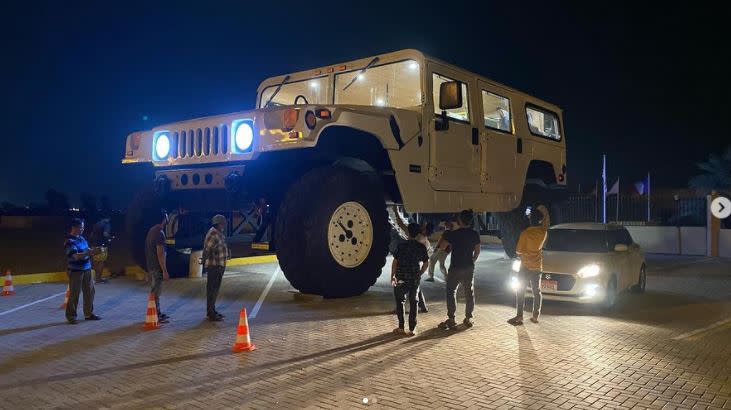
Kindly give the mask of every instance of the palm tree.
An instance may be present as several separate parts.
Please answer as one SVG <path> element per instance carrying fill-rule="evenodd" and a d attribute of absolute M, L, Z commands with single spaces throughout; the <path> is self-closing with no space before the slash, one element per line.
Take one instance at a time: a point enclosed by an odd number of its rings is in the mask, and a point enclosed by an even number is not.
<path fill-rule="evenodd" d="M 698 168 L 705 172 L 692 178 L 688 181 L 690 187 L 700 191 L 707 192 L 712 190 L 723 191 L 727 191 L 731 189 L 731 145 L 725 149 L 724 155 L 710 154 L 708 161 L 702 162 L 697 164 Z"/>

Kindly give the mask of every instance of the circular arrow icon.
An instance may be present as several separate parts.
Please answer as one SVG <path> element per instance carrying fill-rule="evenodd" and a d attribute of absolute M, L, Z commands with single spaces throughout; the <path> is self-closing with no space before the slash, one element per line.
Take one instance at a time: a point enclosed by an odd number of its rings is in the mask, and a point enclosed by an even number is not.
<path fill-rule="evenodd" d="M 714 217 L 720 219 L 724 219 L 731 216 L 731 202 L 728 198 L 722 197 L 717 197 L 712 201 L 711 206 L 711 211 Z"/>

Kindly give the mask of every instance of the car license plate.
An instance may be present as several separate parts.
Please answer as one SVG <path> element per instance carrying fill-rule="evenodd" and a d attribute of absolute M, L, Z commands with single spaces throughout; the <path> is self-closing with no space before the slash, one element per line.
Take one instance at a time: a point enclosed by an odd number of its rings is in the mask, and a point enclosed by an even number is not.
<path fill-rule="evenodd" d="M 558 281 L 554 280 L 551 280 L 541 279 L 541 286 L 540 286 L 542 290 L 555 291 L 557 291 L 558 285 Z"/>

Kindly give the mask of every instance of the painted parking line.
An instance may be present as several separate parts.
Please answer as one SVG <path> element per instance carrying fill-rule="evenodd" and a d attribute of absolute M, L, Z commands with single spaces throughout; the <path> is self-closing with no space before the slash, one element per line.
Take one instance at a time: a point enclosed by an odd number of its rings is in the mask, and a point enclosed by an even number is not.
<path fill-rule="evenodd" d="M 59 293 L 27 304 L 2 312 L 0 312 L 0 316 L 2 316 L 25 308 L 54 298 L 65 294 L 67 292 L 65 291 L 60 293 Z"/>
<path fill-rule="evenodd" d="M 265 299 L 278 275 L 281 267 L 277 266 L 270 279 L 267 285 L 261 294 L 259 298 L 251 312 L 250 318 L 252 319 L 256 318 L 257 315 Z"/>
<path fill-rule="evenodd" d="M 706 327 L 687 332 L 677 336 L 673 337 L 672 340 L 681 340 L 691 338 L 706 332 L 708 332 L 725 325 L 731 323 L 731 318 L 727 318 L 729 319 L 722 320 L 714 323 Z"/>

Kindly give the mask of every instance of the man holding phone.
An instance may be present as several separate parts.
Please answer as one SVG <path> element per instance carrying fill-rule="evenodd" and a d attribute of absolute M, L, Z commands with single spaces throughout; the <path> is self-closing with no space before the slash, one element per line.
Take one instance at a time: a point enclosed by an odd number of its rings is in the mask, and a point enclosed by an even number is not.
<path fill-rule="evenodd" d="M 74 218 L 71 223 L 68 236 L 64 246 L 65 255 L 67 260 L 67 266 L 69 282 L 69 299 L 66 308 L 65 315 L 69 324 L 77 324 L 78 322 L 76 318 L 78 301 L 82 291 L 83 293 L 84 302 L 83 306 L 84 314 L 86 320 L 100 320 L 101 318 L 93 313 L 93 303 L 95 292 L 94 283 L 92 279 L 91 264 L 91 257 L 93 253 L 93 249 L 89 247 L 86 239 L 82 236 L 85 226 L 84 221 L 78 218 Z"/>

